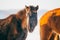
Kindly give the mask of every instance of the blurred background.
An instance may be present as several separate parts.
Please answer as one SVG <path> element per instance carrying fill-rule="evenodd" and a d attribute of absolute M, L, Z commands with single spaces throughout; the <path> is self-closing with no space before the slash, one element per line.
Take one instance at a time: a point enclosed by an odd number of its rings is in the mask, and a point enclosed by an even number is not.
<path fill-rule="evenodd" d="M 55 9 L 56 8 L 60 8 L 60 0 L 0 0 L 0 19 L 6 18 L 7 17 L 12 14 L 13 14 L 22 9 L 26 6 L 25 5 L 29 6 L 30 5 L 37 6 L 38 4 L 39 8 L 38 13 L 38 23 L 39 21 L 40 17 L 46 12 L 49 10 Z M 29 33 L 28 31 L 28 35 L 26 39 L 27 40 L 40 40 L 40 33 L 39 30 L 40 30 L 39 26 L 40 28 L 39 24 L 39 22 L 38 24 L 32 33 Z"/>

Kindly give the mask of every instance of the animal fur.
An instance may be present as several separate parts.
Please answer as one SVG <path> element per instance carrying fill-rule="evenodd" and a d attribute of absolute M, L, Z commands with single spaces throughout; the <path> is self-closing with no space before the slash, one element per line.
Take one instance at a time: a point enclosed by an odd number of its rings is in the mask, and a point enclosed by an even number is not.
<path fill-rule="evenodd" d="M 16 13 L 16 14 L 13 14 L 8 17 L 4 19 L 0 19 L 0 40 L 26 40 L 26 37 L 27 37 L 27 32 L 29 31 L 30 32 L 31 29 L 32 29 L 32 31 L 31 32 L 33 32 L 33 30 L 37 24 L 37 17 L 35 17 L 36 18 L 36 23 L 34 23 L 35 24 L 35 26 L 30 26 L 30 23 L 28 23 L 28 25 L 27 25 L 27 18 L 29 18 L 30 21 L 29 22 L 32 21 L 33 24 L 33 20 L 30 20 L 31 19 L 34 18 L 34 17 L 32 17 L 33 16 L 32 14 L 37 14 L 37 9 L 36 9 L 37 7 L 35 8 L 34 6 L 26 6 L 26 8 L 22 10 L 20 10 L 19 12 Z M 29 17 L 32 17 L 32 18 L 29 18 Z M 37 16 L 37 15 L 34 15 Z M 31 8 L 31 7 L 33 7 Z M 33 8 L 33 9 L 32 9 Z M 35 19 L 34 20 L 35 20 Z M 29 26 L 28 26 L 29 25 Z"/>
<path fill-rule="evenodd" d="M 41 37 L 41 40 L 59 40 L 58 37 L 60 36 L 58 36 L 60 33 L 60 8 L 56 8 L 58 9 L 54 9 L 47 12 L 41 17 L 39 21 L 41 22 L 39 22 L 40 26 L 40 31 L 41 35 L 40 33 Z"/>

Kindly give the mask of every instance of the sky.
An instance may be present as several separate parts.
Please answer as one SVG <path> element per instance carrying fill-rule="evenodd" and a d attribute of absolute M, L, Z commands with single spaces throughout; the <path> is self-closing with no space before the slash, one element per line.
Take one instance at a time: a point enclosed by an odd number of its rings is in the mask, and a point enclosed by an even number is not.
<path fill-rule="evenodd" d="M 25 5 L 35 5 L 33 6 L 39 5 L 39 9 L 52 9 L 60 7 L 60 0 L 0 0 L 0 10 L 4 10 L 15 9 L 21 9 L 25 7 Z"/>
<path fill-rule="evenodd" d="M 28 7 L 29 5 L 37 6 L 38 5 L 39 6 L 39 10 L 38 11 L 42 10 L 43 8 L 44 10 L 50 10 L 55 8 L 59 8 L 60 7 L 60 0 L 0 0 L 0 10 L 11 10 L 11 9 L 18 9 L 19 10 L 24 8 L 26 4 Z M 28 33 L 27 39 L 26 40 L 40 40 L 40 35 L 39 35 L 39 24 L 36 26 L 35 30 L 32 33 Z M 2 17 L 1 13 L 0 13 L 0 18 L 6 17 L 5 16 Z M 40 15 L 39 13 L 38 15 Z M 7 16 L 7 15 L 6 16 Z"/>

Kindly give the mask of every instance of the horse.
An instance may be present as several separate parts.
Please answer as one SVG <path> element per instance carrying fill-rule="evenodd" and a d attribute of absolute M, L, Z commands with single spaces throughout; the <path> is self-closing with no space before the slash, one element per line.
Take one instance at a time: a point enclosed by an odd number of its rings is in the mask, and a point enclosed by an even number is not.
<path fill-rule="evenodd" d="M 32 6 L 30 6 L 31 13 L 30 14 L 28 20 L 28 30 L 26 31 L 29 31 L 31 34 L 35 28 L 37 24 L 37 11 L 39 7 L 38 8 L 38 4 L 36 7 Z M 26 37 L 24 34 L 25 38 L 25 39 L 23 38 L 21 39 L 25 40 L 26 39 L 27 35 L 27 34 L 26 32 Z M 20 40 L 20 36 L 19 38 L 16 40 Z"/>
<path fill-rule="evenodd" d="M 11 15 L 4 19 L 0 19 L 0 40 L 26 40 L 28 30 L 29 32 L 33 32 L 34 29 L 37 24 L 37 15 L 38 6 L 34 7 L 35 6 L 25 6 L 25 8 L 19 11 L 15 14 L 11 14 Z M 34 23 L 34 27 L 31 23 L 31 22 Z M 35 21 L 36 21 L 36 22 L 32 22 Z"/>
<path fill-rule="evenodd" d="M 40 32 L 41 40 L 59 40 L 60 28 L 60 8 L 56 8 L 56 9 L 51 10 L 47 12 L 40 18 L 39 22 L 40 28 Z"/>

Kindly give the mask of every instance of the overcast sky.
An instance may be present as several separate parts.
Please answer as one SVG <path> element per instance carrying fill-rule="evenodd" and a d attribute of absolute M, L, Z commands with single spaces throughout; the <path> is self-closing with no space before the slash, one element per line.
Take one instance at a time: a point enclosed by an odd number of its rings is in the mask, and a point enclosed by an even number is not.
<path fill-rule="evenodd" d="M 0 10 L 4 10 L 13 9 L 19 9 L 24 8 L 25 5 L 36 5 L 34 6 L 39 5 L 39 9 L 51 9 L 55 8 L 60 7 L 60 0 L 0 0 Z"/>
<path fill-rule="evenodd" d="M 60 0 L 0 0 L 0 10 L 4 10 L 17 9 L 22 9 L 26 6 L 25 5 L 29 6 L 30 5 L 34 5 L 34 6 L 38 5 L 39 6 L 39 10 L 44 9 L 48 10 L 60 7 Z M 40 39 L 39 35 L 40 37 L 39 32 L 39 26 L 37 26 L 34 31 L 33 33 L 29 33 L 29 34 L 26 40 L 40 40 Z M 0 13 L 0 18 L 2 16 Z"/>

